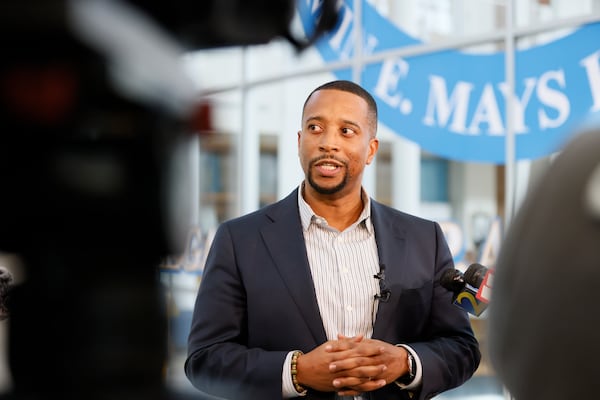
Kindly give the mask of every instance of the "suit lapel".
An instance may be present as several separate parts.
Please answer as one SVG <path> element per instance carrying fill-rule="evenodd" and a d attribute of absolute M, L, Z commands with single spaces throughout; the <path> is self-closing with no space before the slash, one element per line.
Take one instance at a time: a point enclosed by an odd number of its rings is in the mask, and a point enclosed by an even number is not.
<path fill-rule="evenodd" d="M 307 256 L 297 204 L 297 189 L 268 212 L 267 217 L 271 219 L 272 223 L 265 226 L 260 230 L 265 244 L 272 257 L 284 283 L 298 308 L 298 312 L 302 315 L 317 345 L 326 341 L 326 336 L 319 310 Z"/>
<path fill-rule="evenodd" d="M 386 209 L 376 202 L 372 200 L 371 211 L 380 265 L 385 265 L 385 276 L 386 284 L 389 289 L 393 287 L 389 301 L 379 303 L 373 335 L 374 338 L 381 338 L 388 329 L 389 324 L 393 321 L 397 321 L 397 316 L 393 315 L 397 309 L 396 305 L 400 296 L 399 289 L 402 286 L 397 282 L 402 282 L 407 267 L 405 262 L 406 254 L 405 248 L 406 244 L 405 233 L 399 223 L 400 219 L 393 216 Z"/>
<path fill-rule="evenodd" d="M 297 203 L 297 189 L 268 212 L 267 217 L 272 221 L 260 230 L 265 244 L 274 261 L 282 279 L 298 308 L 298 312 L 302 315 L 317 345 L 326 341 L 326 335 L 321 318 L 307 257 Z M 373 337 L 381 338 L 388 329 L 389 324 L 398 319 L 393 316 L 400 296 L 399 289 L 402 285 L 397 283 L 405 280 L 404 275 L 407 271 L 405 246 L 406 242 L 405 232 L 400 225 L 401 218 L 395 218 L 381 205 L 372 200 L 371 214 L 373 222 L 380 264 L 385 265 L 386 285 L 393 288 L 389 302 L 379 304 Z"/>

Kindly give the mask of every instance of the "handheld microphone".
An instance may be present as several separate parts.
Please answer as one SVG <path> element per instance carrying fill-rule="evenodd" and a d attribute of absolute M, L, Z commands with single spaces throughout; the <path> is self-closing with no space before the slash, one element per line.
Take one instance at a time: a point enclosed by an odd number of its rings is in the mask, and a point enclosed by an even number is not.
<path fill-rule="evenodd" d="M 469 266 L 464 275 L 466 283 L 476 288 L 477 288 L 476 298 L 482 302 L 488 303 L 491 296 L 492 287 L 493 285 L 494 269 L 489 269 L 480 264 L 476 263 Z"/>
<path fill-rule="evenodd" d="M 488 301 L 478 298 L 478 294 L 481 284 L 487 275 L 488 269 L 480 264 L 472 264 L 467 269 L 464 274 L 460 271 L 456 269 L 449 269 L 444 272 L 440 280 L 440 284 L 445 288 L 453 293 L 453 303 L 462 308 L 472 315 L 480 316 L 487 307 Z"/>

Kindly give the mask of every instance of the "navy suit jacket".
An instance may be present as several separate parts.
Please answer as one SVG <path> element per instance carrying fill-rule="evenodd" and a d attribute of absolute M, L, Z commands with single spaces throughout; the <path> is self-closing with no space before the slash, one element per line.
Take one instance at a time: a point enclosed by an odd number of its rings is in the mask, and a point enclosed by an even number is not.
<path fill-rule="evenodd" d="M 316 298 L 307 257 L 298 207 L 296 189 L 285 199 L 252 213 L 221 224 L 217 231 L 207 259 L 195 306 L 188 344 L 188 357 L 184 366 L 187 377 L 201 391 L 229 399 L 280 399 L 282 390 L 281 373 L 286 353 L 296 349 L 308 352 L 327 340 Z M 389 302 L 380 302 L 372 337 L 393 344 L 407 344 L 415 350 L 423 364 L 423 385 L 413 398 L 424 399 L 461 384 L 471 377 L 480 362 L 480 352 L 466 313 L 452 303 L 452 294 L 439 285 L 439 279 L 444 269 L 454 267 L 451 254 L 438 224 L 403 213 L 371 200 L 371 211 L 380 263 L 386 266 L 386 282 L 391 291 Z M 409 394 L 392 384 L 369 394 L 371 399 L 409 399 Z M 333 394 L 309 390 L 307 399 L 333 398 Z"/>

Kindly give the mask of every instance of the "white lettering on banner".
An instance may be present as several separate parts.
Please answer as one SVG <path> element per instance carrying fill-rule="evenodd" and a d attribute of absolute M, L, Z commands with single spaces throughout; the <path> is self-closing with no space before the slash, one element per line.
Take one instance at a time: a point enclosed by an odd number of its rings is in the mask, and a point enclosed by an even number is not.
<path fill-rule="evenodd" d="M 530 131 L 525 123 L 525 111 L 530 100 L 537 81 L 536 78 L 526 78 L 524 81 L 525 89 L 521 98 L 513 94 L 513 105 L 514 119 L 513 121 L 515 134 L 524 133 Z M 503 95 L 506 103 L 508 99 L 508 86 L 505 82 L 499 83 L 499 88 Z"/>
<path fill-rule="evenodd" d="M 331 48 L 340 54 L 340 59 L 345 59 L 349 58 L 351 49 L 352 49 L 354 41 L 351 32 L 353 13 L 347 6 L 342 6 L 339 11 L 339 15 L 341 15 L 341 22 L 338 29 L 329 41 Z"/>
<path fill-rule="evenodd" d="M 402 94 L 397 90 L 400 79 L 404 78 L 407 76 L 409 69 L 409 64 L 401 58 L 397 59 L 387 60 L 382 63 L 381 71 L 376 85 L 374 89 L 374 94 L 391 107 L 395 108 L 400 105 L 402 98 Z M 395 94 L 390 94 L 395 91 Z"/>
<path fill-rule="evenodd" d="M 438 121 L 437 125 L 445 127 L 452 114 L 454 117 L 448 129 L 457 133 L 466 133 L 466 121 L 470 94 L 473 89 L 473 84 L 459 80 L 449 98 L 445 80 L 442 76 L 430 75 L 430 88 L 427 109 L 423 122 L 426 126 L 436 126 L 435 114 L 437 110 Z"/>
<path fill-rule="evenodd" d="M 344 4 L 339 8 L 339 14 L 341 17 L 341 21 L 338 28 L 330 39 L 329 43 L 332 49 L 337 52 L 341 60 L 349 59 L 352 53 L 355 41 L 355 37 L 352 33 L 352 30 L 354 14 L 350 8 Z M 377 38 L 373 35 L 366 33 L 362 36 L 364 37 L 362 50 L 364 54 L 372 53 L 379 42 Z M 314 2 L 313 5 L 313 14 L 316 9 L 315 4 L 316 3 L 320 4 L 320 2 Z"/>
<path fill-rule="evenodd" d="M 584 66 L 586 70 L 587 75 L 593 100 L 593 104 L 590 111 L 594 112 L 596 111 L 600 111 L 600 51 L 598 51 L 584 58 L 580 61 L 580 65 Z"/>
<path fill-rule="evenodd" d="M 550 128 L 556 128 L 562 125 L 567 119 L 570 113 L 570 103 L 568 97 L 563 93 L 548 86 L 549 81 L 556 81 L 562 89 L 566 86 L 564 70 L 553 70 L 542 74 L 539 80 L 536 93 L 540 102 L 557 110 L 559 115 L 554 119 L 550 118 L 543 108 L 538 109 L 538 116 L 539 128 L 542 130 Z"/>
<path fill-rule="evenodd" d="M 382 122 L 415 142 L 426 150 L 451 159 L 500 163 L 505 162 L 505 150 L 501 142 L 507 130 L 506 109 L 510 103 L 513 113 L 510 120 L 514 134 L 532 136 L 518 142 L 517 159 L 532 159 L 554 152 L 571 132 L 566 125 L 600 111 L 600 47 L 595 39 L 600 33 L 600 23 L 582 25 L 569 34 L 548 44 L 517 50 L 516 57 L 527 63 L 527 68 L 515 69 L 515 87 L 508 88 L 503 76 L 502 51 L 482 55 L 464 54 L 458 49 L 439 53 L 433 52 L 426 57 L 396 56 L 360 63 L 360 81 L 369 83 L 369 89 L 387 112 L 381 112 Z M 348 60 L 353 56 L 353 47 L 360 39 L 362 46 L 357 46 L 363 54 L 372 54 L 378 47 L 383 51 L 414 45 L 420 41 L 400 29 L 382 15 L 370 1 L 362 2 L 360 38 L 356 35 L 357 10 L 353 8 L 354 0 L 338 0 L 339 20 L 336 29 L 316 46 L 326 62 Z M 300 16 L 305 30 L 310 31 L 323 8 L 324 0 L 299 0 Z M 350 64 L 348 68 L 332 71 L 338 77 L 347 76 L 350 68 L 357 68 L 359 64 Z M 474 139 L 478 146 L 463 145 Z"/>
<path fill-rule="evenodd" d="M 503 135 L 505 131 L 502 117 L 493 85 L 488 82 L 483 88 L 482 93 L 470 123 L 467 129 L 467 115 L 471 94 L 474 88 L 474 84 L 463 81 L 458 81 L 449 97 L 445 78 L 433 74 L 430 78 L 430 89 L 426 113 L 422 123 L 428 126 L 448 127 L 450 131 L 460 134 L 478 135 L 482 134 L 480 124 L 487 124 L 487 128 L 484 133 L 493 136 Z M 555 82 L 561 89 L 566 87 L 565 75 L 563 69 L 544 72 L 538 80 L 531 77 L 524 80 L 525 88 L 520 98 L 514 93 L 515 133 L 526 133 L 529 129 L 525 123 L 525 113 L 535 87 L 537 97 L 541 104 L 556 111 L 555 118 L 549 116 L 544 107 L 538 108 L 538 121 L 540 129 L 556 128 L 564 124 L 570 113 L 570 103 L 568 97 L 562 92 L 550 86 L 550 82 Z M 505 102 L 508 98 L 508 90 L 505 82 L 501 82 L 497 85 L 503 95 Z M 598 96 L 600 96 L 600 66 L 598 66 L 598 89 Z"/>
<path fill-rule="evenodd" d="M 367 33 L 363 49 L 363 53 L 366 54 L 372 54 L 379 41 L 375 36 L 368 34 Z"/>
<path fill-rule="evenodd" d="M 498 105 L 493 86 L 489 83 L 484 86 L 483 92 L 468 130 L 469 134 L 477 135 L 481 133 L 479 127 L 480 123 L 487 123 L 488 127 L 488 133 L 491 135 L 502 135 L 504 132 L 504 128 Z"/>

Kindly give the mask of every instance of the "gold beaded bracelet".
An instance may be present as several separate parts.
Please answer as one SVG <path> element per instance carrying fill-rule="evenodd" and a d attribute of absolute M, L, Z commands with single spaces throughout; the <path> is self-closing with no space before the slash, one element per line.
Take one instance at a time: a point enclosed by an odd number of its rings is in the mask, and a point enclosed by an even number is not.
<path fill-rule="evenodd" d="M 306 393 L 306 389 L 299 384 L 297 377 L 297 361 L 299 356 L 303 354 L 303 352 L 297 350 L 293 352 L 291 360 L 291 375 L 293 384 L 296 391 L 300 394 Z"/>

